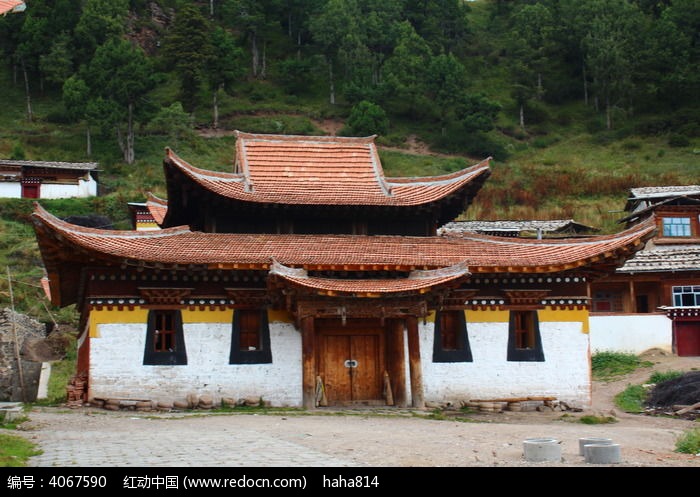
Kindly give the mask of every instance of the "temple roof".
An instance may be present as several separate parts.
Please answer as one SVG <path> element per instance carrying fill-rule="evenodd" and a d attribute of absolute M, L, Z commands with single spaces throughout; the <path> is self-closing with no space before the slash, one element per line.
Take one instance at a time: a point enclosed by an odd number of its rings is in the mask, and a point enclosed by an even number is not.
<path fill-rule="evenodd" d="M 470 274 L 465 263 L 434 270 L 412 270 L 406 278 L 388 279 L 360 279 L 356 280 L 335 278 L 310 277 L 305 269 L 297 268 L 292 268 L 273 261 L 270 273 L 286 282 L 322 295 L 333 296 L 343 295 L 357 297 L 373 297 L 390 294 L 423 293 L 437 286 L 453 282 Z"/>
<path fill-rule="evenodd" d="M 194 266 L 215 269 L 252 269 L 269 270 L 273 260 L 290 267 L 325 270 L 430 270 L 465 263 L 472 273 L 551 273 L 574 269 L 615 268 L 642 247 L 655 231 L 654 223 L 642 223 L 618 234 L 571 240 L 564 239 L 548 240 L 518 239 L 472 234 L 457 238 L 439 237 L 340 235 L 231 234 L 192 232 L 186 227 L 177 227 L 154 231 L 122 231 L 88 228 L 67 223 L 50 214 L 38 205 L 32 216 L 39 244 L 56 302 L 72 303 L 77 297 L 76 267 L 82 267 L 87 263 L 139 267 L 181 267 Z"/>
<path fill-rule="evenodd" d="M 168 205 L 166 200 L 160 198 L 149 192 L 147 198 L 145 205 L 148 210 L 158 225 L 162 224 L 163 221 L 167 212 Z"/>
<path fill-rule="evenodd" d="M 213 172 L 194 167 L 168 149 L 165 160 L 166 176 L 172 168 L 181 172 L 187 180 L 221 197 L 255 203 L 295 205 L 348 205 L 407 206 L 427 204 L 443 198 L 482 176 L 482 182 L 490 173 L 489 158 L 476 165 L 448 174 L 429 177 L 385 178 L 373 136 L 360 138 L 348 137 L 313 136 L 263 135 L 237 132 L 235 172 Z"/>

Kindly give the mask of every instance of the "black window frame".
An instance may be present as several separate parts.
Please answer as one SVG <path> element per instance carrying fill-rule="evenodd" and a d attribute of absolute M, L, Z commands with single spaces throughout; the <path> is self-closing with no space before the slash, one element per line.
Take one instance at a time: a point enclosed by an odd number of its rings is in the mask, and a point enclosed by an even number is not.
<path fill-rule="evenodd" d="M 149 309 L 147 323 L 146 341 L 144 350 L 143 365 L 187 365 L 187 355 L 184 334 L 181 310 L 177 309 Z M 168 313 L 172 314 L 173 325 L 175 332 L 175 350 L 166 352 L 160 351 L 156 351 L 154 346 L 156 337 L 156 321 L 158 313 Z"/>
<path fill-rule="evenodd" d="M 436 312 L 434 329 L 433 362 L 437 363 L 473 362 L 473 358 L 469 341 L 465 313 L 463 310 L 441 310 Z M 448 313 L 456 315 L 457 330 L 456 334 L 457 348 L 453 350 L 447 350 L 442 347 L 442 325 L 443 321 L 442 317 L 443 313 Z"/>
<path fill-rule="evenodd" d="M 233 313 L 230 355 L 229 360 L 229 364 L 268 364 L 272 363 L 272 359 L 268 313 L 267 308 L 261 309 L 235 309 Z M 240 349 L 241 327 L 241 317 L 243 312 L 260 312 L 259 329 L 261 349 L 244 351 Z"/>
<path fill-rule="evenodd" d="M 509 326 L 507 352 L 507 361 L 516 362 L 544 362 L 545 360 L 540 331 L 538 310 L 511 310 L 509 313 Z M 517 348 L 516 313 L 530 313 L 533 329 L 532 331 L 534 344 L 532 348 Z"/>

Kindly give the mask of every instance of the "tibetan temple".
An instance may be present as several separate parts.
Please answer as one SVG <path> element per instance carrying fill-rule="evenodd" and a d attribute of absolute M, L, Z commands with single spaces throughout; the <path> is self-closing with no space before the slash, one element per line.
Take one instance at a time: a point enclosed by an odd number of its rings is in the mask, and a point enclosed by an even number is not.
<path fill-rule="evenodd" d="M 208 395 L 215 399 L 257 397 L 273 405 L 311 408 L 344 405 L 385 405 L 424 407 L 427 402 L 545 396 L 586 407 L 591 399 L 589 323 L 590 281 L 613 272 L 642 247 L 655 231 L 654 223 L 642 223 L 617 234 L 571 239 L 520 239 L 465 232 L 456 236 L 438 235 L 438 229 L 464 212 L 490 175 L 490 160 L 441 176 L 401 178 L 385 177 L 373 137 L 288 136 L 238 133 L 232 172 L 201 170 L 167 149 L 164 162 L 168 201 L 152 198 L 136 208 L 152 213 L 158 229 L 119 231 L 89 228 L 66 223 L 37 205 L 32 219 L 46 270 L 51 301 L 58 306 L 76 304 L 81 316 L 77 371 L 87 377 L 87 398 L 179 399 L 191 394 Z"/>

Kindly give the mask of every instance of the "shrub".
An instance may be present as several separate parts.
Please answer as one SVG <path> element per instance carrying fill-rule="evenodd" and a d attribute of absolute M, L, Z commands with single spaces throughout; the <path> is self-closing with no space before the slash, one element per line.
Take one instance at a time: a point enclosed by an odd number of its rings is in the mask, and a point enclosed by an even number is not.
<path fill-rule="evenodd" d="M 658 371 L 651 374 L 649 382 L 655 384 L 674 379 L 683 376 L 683 372 L 679 371 L 674 371 L 658 372 Z"/>
<path fill-rule="evenodd" d="M 375 134 L 386 134 L 389 126 L 389 122 L 385 111 L 379 106 L 368 101 L 364 100 L 353 106 L 347 121 L 347 128 L 351 135 L 358 136 L 367 136 Z"/>
<path fill-rule="evenodd" d="M 13 147 L 12 152 L 10 158 L 12 160 L 25 160 L 26 158 L 25 152 L 24 149 L 20 143 L 16 143 Z"/>
<path fill-rule="evenodd" d="M 680 453 L 693 454 L 700 454 L 700 428 L 693 428 L 682 435 L 676 442 L 675 451 Z"/>
<path fill-rule="evenodd" d="M 614 400 L 616 405 L 625 412 L 632 413 L 640 413 L 644 411 L 643 406 L 646 400 L 648 393 L 646 389 L 641 385 L 629 385 L 625 390 L 615 396 Z"/>
<path fill-rule="evenodd" d="M 690 141 L 688 137 L 682 134 L 676 133 L 670 135 L 668 139 L 668 145 L 674 147 L 685 147 L 690 145 Z"/>

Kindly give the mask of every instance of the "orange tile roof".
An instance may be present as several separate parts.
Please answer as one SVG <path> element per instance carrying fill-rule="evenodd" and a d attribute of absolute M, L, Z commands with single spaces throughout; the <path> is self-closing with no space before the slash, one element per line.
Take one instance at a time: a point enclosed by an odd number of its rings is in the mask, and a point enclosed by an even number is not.
<path fill-rule="evenodd" d="M 350 295 L 358 297 L 375 297 L 380 295 L 404 293 L 423 293 L 434 287 L 455 281 L 470 274 L 465 264 L 459 264 L 446 268 L 425 271 L 415 270 L 410 272 L 408 277 L 395 279 L 360 279 L 356 280 L 348 279 L 313 277 L 309 277 L 307 270 L 287 267 L 274 260 L 269 273 L 289 283 L 308 289 L 313 290 L 320 294 L 329 296 L 344 295 Z"/>
<path fill-rule="evenodd" d="M 102 260 L 131 264 L 140 262 L 173 265 L 205 265 L 222 268 L 251 268 L 268 269 L 274 259 L 287 266 L 314 268 L 343 268 L 359 270 L 421 268 L 425 269 L 440 268 L 466 262 L 471 272 L 555 272 L 603 262 L 617 264 L 621 256 L 639 250 L 656 229 L 654 223 L 644 223 L 617 234 L 577 239 L 539 240 L 506 238 L 475 234 L 466 234 L 460 238 L 403 236 L 257 234 L 228 234 L 193 232 L 186 227 L 177 227 L 154 231 L 121 231 L 90 228 L 70 224 L 55 217 L 37 205 L 33 218 L 40 246 L 47 245 L 52 238 L 67 249 L 60 251 L 61 257 L 81 257 L 80 252 Z"/>
<path fill-rule="evenodd" d="M 18 0 L 0 0 L 0 15 L 5 15 L 12 12 L 21 12 L 25 10 L 26 6 L 25 2 Z"/>
<path fill-rule="evenodd" d="M 147 198 L 146 205 L 151 215 L 157 224 L 160 225 L 162 224 L 166 214 L 168 205 L 166 200 L 160 198 L 156 196 L 149 192 Z"/>
<path fill-rule="evenodd" d="M 412 206 L 437 201 L 467 185 L 478 177 L 490 175 L 490 158 L 478 164 L 453 173 L 430 177 L 402 178 L 385 178 L 373 136 L 361 138 L 347 137 L 268 135 L 237 132 L 235 172 L 229 173 L 208 171 L 192 166 L 168 149 L 166 153 L 165 167 L 178 169 L 187 178 L 207 190 L 224 197 L 248 202 L 297 205 L 359 205 Z"/>

